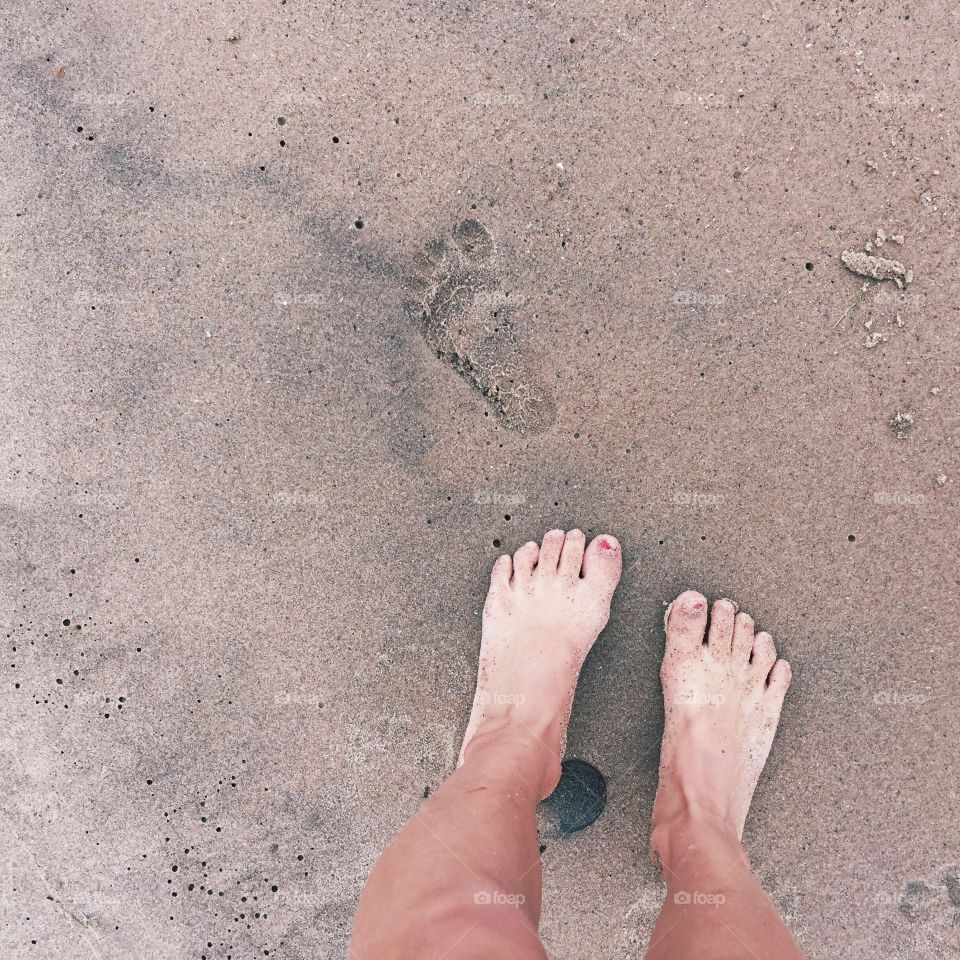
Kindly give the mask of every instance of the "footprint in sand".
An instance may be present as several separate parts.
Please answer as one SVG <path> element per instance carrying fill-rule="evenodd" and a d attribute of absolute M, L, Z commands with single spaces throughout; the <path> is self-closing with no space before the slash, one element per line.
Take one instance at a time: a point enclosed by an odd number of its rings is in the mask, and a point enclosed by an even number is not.
<path fill-rule="evenodd" d="M 930 956 L 941 956 L 934 951 L 950 946 L 954 950 L 960 947 L 960 871 L 956 864 L 945 864 L 932 873 L 928 878 L 907 883 L 902 889 L 897 905 L 900 916 L 907 921 L 910 940 L 914 948 L 922 949 Z"/>
<path fill-rule="evenodd" d="M 430 347 L 483 395 L 506 426 L 521 433 L 536 433 L 545 429 L 555 421 L 555 407 L 549 394 L 528 372 L 517 343 L 511 320 L 515 309 L 510 294 L 502 289 L 495 263 L 496 257 L 494 241 L 482 224 L 475 220 L 465 220 L 454 227 L 449 238 L 434 239 L 416 259 L 406 282 L 410 299 L 403 304 L 406 313 L 418 326 Z"/>

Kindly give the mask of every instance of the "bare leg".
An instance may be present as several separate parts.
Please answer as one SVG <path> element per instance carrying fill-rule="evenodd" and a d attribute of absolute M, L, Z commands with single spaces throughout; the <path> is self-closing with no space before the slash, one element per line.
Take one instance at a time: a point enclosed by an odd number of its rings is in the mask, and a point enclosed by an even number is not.
<path fill-rule="evenodd" d="M 610 601 L 622 570 L 619 543 L 612 537 L 597 537 L 587 548 L 581 531 L 557 531 L 495 562 L 484 614 L 477 688 L 458 768 L 389 846 L 372 871 L 359 903 L 350 950 L 351 960 L 497 960 L 545 960 L 538 934 L 542 878 L 534 808 L 557 784 L 574 690 L 582 663 L 608 618 Z"/>
<path fill-rule="evenodd" d="M 714 603 L 707 634 L 707 602 L 701 594 L 688 590 L 674 601 L 666 615 L 667 646 L 661 671 L 666 717 L 658 793 L 654 808 L 651 853 L 662 866 L 668 892 L 648 949 L 647 960 L 693 960 L 739 958 L 750 960 L 800 960 L 801 953 L 774 907 L 753 876 L 740 840 L 750 801 L 771 746 L 790 677 L 789 664 L 778 658 L 770 634 L 754 632 L 753 620 L 725 599 Z"/>

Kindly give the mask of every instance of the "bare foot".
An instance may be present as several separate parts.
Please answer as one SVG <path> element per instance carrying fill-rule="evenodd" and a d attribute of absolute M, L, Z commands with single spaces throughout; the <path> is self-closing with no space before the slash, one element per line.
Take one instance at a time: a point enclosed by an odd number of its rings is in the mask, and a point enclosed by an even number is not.
<path fill-rule="evenodd" d="M 733 602 L 724 599 L 714 602 L 707 636 L 707 600 L 695 591 L 685 591 L 669 606 L 665 619 L 666 647 L 661 671 L 665 708 L 665 728 L 661 752 L 659 786 L 654 807 L 651 849 L 657 857 L 660 838 L 674 827 L 686 828 L 692 822 L 734 831 L 739 841 L 753 793 L 771 747 L 791 675 L 789 663 L 778 659 L 772 638 L 766 632 L 755 633 L 751 616 L 737 612 Z"/>
<path fill-rule="evenodd" d="M 585 535 L 579 530 L 552 530 L 545 535 L 541 547 L 530 541 L 512 556 L 505 555 L 496 560 L 484 609 L 478 679 L 473 705 L 460 756 L 461 764 L 474 735 L 501 727 L 507 734 L 532 741 L 546 760 L 540 796 L 548 796 L 557 784 L 576 683 L 585 658 L 608 619 L 611 599 L 620 576 L 622 563 L 619 543 L 611 536 L 596 537 L 585 550 Z"/>

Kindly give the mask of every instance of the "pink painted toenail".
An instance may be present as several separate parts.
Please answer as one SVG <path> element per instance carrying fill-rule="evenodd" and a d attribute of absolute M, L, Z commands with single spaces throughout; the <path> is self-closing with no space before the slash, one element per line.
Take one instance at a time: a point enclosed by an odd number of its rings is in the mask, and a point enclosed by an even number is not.
<path fill-rule="evenodd" d="M 602 539 L 599 544 L 600 548 L 606 550 L 613 550 L 614 548 L 613 544 L 609 541 L 605 539 Z"/>

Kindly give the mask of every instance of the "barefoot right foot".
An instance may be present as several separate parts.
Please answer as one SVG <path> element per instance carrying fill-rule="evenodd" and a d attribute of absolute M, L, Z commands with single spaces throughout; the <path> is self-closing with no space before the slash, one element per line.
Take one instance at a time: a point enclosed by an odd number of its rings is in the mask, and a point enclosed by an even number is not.
<path fill-rule="evenodd" d="M 661 843 L 672 830 L 686 830 L 692 825 L 734 834 L 740 840 L 751 799 L 774 738 L 784 697 L 791 680 L 789 663 L 777 659 L 773 639 L 765 632 L 754 634 L 754 621 L 725 598 L 714 603 L 707 632 L 707 600 L 695 591 L 686 591 L 669 606 L 665 619 L 666 647 L 661 671 L 665 708 L 665 727 L 661 753 L 658 791 L 654 807 L 651 849 L 657 859 Z"/>

